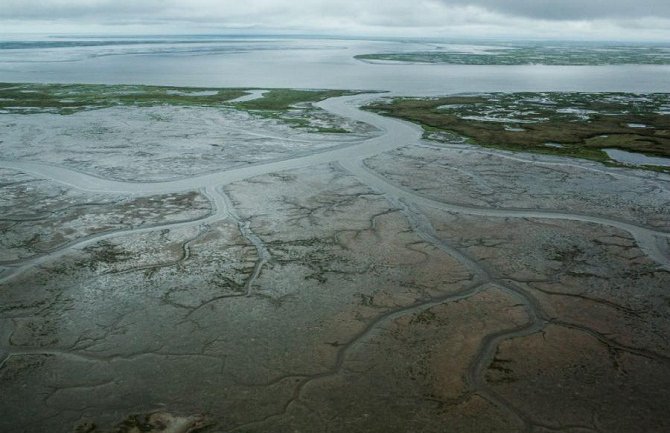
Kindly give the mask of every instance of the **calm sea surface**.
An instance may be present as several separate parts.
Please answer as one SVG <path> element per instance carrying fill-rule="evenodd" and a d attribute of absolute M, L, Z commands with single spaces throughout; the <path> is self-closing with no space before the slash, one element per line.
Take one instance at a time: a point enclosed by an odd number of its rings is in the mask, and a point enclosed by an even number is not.
<path fill-rule="evenodd" d="M 484 66 L 397 64 L 370 64 L 353 59 L 356 54 L 429 50 L 434 44 L 417 42 L 371 41 L 301 38 L 207 37 L 184 37 L 163 38 L 21 38 L 17 37 L 0 39 L 0 82 L 36 82 L 179 85 L 184 86 L 325 88 L 384 90 L 398 94 L 417 95 L 503 91 L 581 91 L 670 92 L 670 65 L 564 66 L 525 65 L 521 66 Z M 477 51 L 477 44 L 461 44 L 461 49 Z"/>

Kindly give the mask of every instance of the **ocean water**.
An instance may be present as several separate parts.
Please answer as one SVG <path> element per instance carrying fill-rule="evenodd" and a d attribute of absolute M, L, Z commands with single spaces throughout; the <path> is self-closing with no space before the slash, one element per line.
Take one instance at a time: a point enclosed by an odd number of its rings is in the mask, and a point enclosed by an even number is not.
<path fill-rule="evenodd" d="M 322 39 L 306 37 L 192 36 L 157 37 L 86 37 L 15 36 L 0 38 L 0 82 L 35 82 L 174 85 L 181 86 L 327 88 L 389 91 L 401 95 L 428 95 L 479 92 L 509 91 L 670 92 L 670 65 L 555 66 L 537 65 L 522 65 L 518 66 L 414 64 L 372 64 L 354 59 L 357 54 L 385 52 L 408 52 L 435 48 L 435 43 L 421 41 Z M 486 46 L 485 42 L 455 44 L 460 51 L 476 53 Z"/>

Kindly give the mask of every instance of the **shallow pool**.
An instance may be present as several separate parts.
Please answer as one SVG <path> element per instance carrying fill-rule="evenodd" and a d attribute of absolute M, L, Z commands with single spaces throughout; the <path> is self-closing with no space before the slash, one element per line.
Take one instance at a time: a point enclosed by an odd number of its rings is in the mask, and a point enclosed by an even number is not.
<path fill-rule="evenodd" d="M 609 148 L 611 149 L 603 149 L 611 159 L 622 163 L 636 165 L 653 165 L 666 167 L 670 167 L 670 158 L 652 156 L 648 156 L 640 153 L 630 152 L 618 149 Z"/>

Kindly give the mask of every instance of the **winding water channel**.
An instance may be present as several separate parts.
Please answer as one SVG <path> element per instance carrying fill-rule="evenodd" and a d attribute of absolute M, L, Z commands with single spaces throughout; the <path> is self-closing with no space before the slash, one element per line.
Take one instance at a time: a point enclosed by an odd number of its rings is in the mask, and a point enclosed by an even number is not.
<path fill-rule="evenodd" d="M 497 394 L 487 385 L 482 373 L 491 362 L 496 348 L 503 340 L 537 333 L 550 323 L 566 326 L 577 326 L 553 322 L 530 294 L 438 237 L 427 218 L 421 212 L 421 208 L 434 208 L 455 213 L 494 218 L 531 218 L 564 220 L 605 225 L 628 232 L 647 255 L 666 269 L 670 269 L 670 256 L 667 249 L 670 234 L 629 221 L 557 210 L 479 207 L 439 201 L 424 197 L 414 191 L 396 185 L 366 166 L 364 159 L 408 145 L 421 144 L 422 130 L 417 125 L 360 110 L 360 106 L 378 97 L 378 93 L 328 99 L 317 105 L 335 115 L 370 124 L 382 133 L 368 139 L 338 145 L 329 149 L 280 160 L 163 182 L 133 182 L 110 180 L 62 167 L 26 161 L 0 160 L 0 167 L 17 170 L 85 191 L 98 193 L 146 195 L 200 190 L 210 201 L 212 206 L 209 215 L 195 219 L 96 234 L 76 240 L 46 253 L 26 259 L 4 264 L 7 269 L 0 280 L 4 282 L 72 251 L 105 239 L 136 233 L 144 233 L 160 229 L 197 226 L 225 219 L 236 222 L 242 235 L 256 248 L 259 259 L 247 284 L 245 296 L 251 295 L 254 281 L 269 258 L 269 253 L 262 241 L 237 214 L 222 187 L 229 183 L 279 171 L 296 169 L 327 163 L 335 163 L 352 174 L 362 183 L 383 194 L 392 205 L 402 210 L 416 233 L 425 240 L 453 257 L 467 267 L 475 277 L 470 285 L 459 292 L 424 300 L 383 314 L 368 323 L 362 331 L 341 345 L 332 368 L 317 374 L 292 376 L 299 378 L 293 395 L 281 412 L 237 428 L 243 428 L 284 415 L 291 405 L 299 401 L 307 384 L 339 373 L 353 348 L 364 343 L 378 332 L 384 324 L 401 316 L 425 310 L 439 304 L 467 298 L 493 285 L 513 296 L 526 310 L 528 321 L 512 329 L 503 329 L 485 337 L 467 371 L 467 380 L 472 391 L 513 416 L 530 432 L 531 426 L 544 426 Z M 622 345 L 597 332 L 584 328 L 586 332 L 614 347 L 653 358 L 667 360 L 662 355 Z M 626 171 L 611 170 L 617 177 Z M 537 161 L 518 159 L 532 165 Z M 270 382 L 275 383 L 286 377 L 278 377 Z M 631 177 L 640 175 L 631 171 Z M 585 165 L 589 171 L 593 165 Z"/>
<path fill-rule="evenodd" d="M 0 160 L 0 167 L 18 170 L 71 187 L 84 191 L 99 193 L 146 195 L 172 193 L 197 190 L 204 191 L 213 203 L 211 214 L 203 218 L 132 229 L 127 229 L 94 235 L 71 242 L 52 251 L 13 263 L 5 263 L 11 267 L 0 280 L 4 281 L 30 268 L 41 264 L 67 253 L 70 249 L 83 247 L 99 241 L 117 236 L 169 228 L 186 227 L 216 221 L 231 216 L 230 205 L 218 187 L 227 184 L 265 174 L 329 163 L 337 162 L 364 183 L 374 189 L 409 204 L 432 207 L 450 212 L 487 217 L 512 218 L 539 218 L 567 220 L 612 226 L 630 233 L 644 252 L 663 267 L 670 270 L 670 258 L 665 239 L 670 239 L 670 233 L 639 225 L 633 222 L 604 217 L 551 210 L 496 208 L 479 207 L 438 201 L 421 196 L 415 192 L 393 184 L 383 177 L 367 168 L 364 159 L 404 146 L 419 143 L 422 137 L 422 129 L 414 124 L 361 110 L 360 106 L 378 97 L 377 93 L 327 99 L 316 105 L 335 115 L 370 124 L 381 131 L 381 135 L 356 142 L 340 144 L 327 150 L 317 151 L 300 156 L 240 167 L 176 180 L 157 182 L 135 182 L 110 180 L 67 168 L 34 162 L 14 160 Z"/>

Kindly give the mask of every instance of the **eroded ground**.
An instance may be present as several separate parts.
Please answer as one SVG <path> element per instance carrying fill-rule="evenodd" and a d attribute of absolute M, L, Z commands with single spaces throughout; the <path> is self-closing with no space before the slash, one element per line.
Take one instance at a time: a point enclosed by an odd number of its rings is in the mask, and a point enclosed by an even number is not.
<path fill-rule="evenodd" d="M 75 113 L 3 114 L 0 122 L 13 123 L 0 146 L 13 154 L 1 162 L 3 255 L 0 295 L 0 431 L 25 432 L 329 432 L 664 432 L 670 430 L 670 179 L 662 173 L 604 166 L 594 162 L 483 149 L 462 142 L 425 141 L 419 128 L 353 108 L 378 95 L 337 97 L 325 105 L 314 105 L 315 95 L 277 92 L 263 103 L 264 92 L 254 91 L 241 109 L 163 105 L 83 109 Z M 157 140 L 155 154 L 128 158 L 127 148 L 105 146 L 126 139 L 140 146 L 150 134 L 178 133 L 177 118 L 199 130 L 172 147 Z M 228 136 L 220 156 L 180 156 L 178 149 L 233 129 L 240 133 Z M 309 117 L 339 119 L 349 133 L 328 134 L 283 118 L 298 109 Z M 102 131 L 97 142 L 72 141 L 91 126 L 86 115 L 114 123 L 121 117 L 129 127 Z M 43 149 L 36 154 L 19 153 L 33 139 Z M 145 117 L 160 114 L 173 120 L 154 126 Z M 30 132 L 31 124 L 62 125 Z M 230 157 L 255 164 L 234 165 Z M 169 162 L 150 164 L 164 154 Z M 262 134 L 250 138 L 252 124 Z M 252 112 L 270 107 L 276 114 Z"/>

